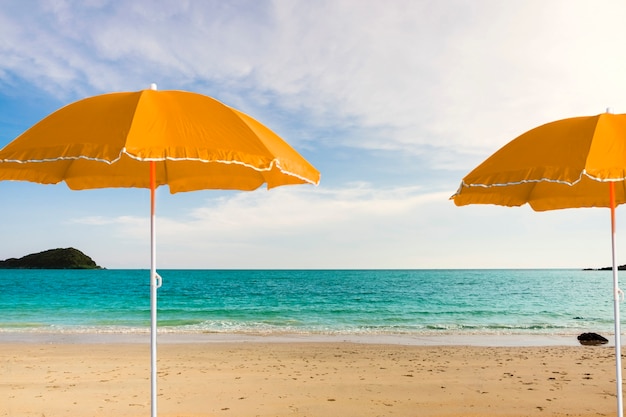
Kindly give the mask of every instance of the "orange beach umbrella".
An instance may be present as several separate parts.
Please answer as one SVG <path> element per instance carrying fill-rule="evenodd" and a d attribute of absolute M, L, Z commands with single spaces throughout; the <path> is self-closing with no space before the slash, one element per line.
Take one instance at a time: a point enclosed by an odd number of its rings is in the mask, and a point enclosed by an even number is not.
<path fill-rule="evenodd" d="M 457 206 L 473 204 L 492 204 L 506 206 L 520 206 L 527 203 L 536 211 L 586 207 L 610 207 L 612 235 L 612 260 L 614 295 L 617 404 L 619 417 L 623 416 L 621 361 L 621 336 L 619 303 L 624 296 L 619 287 L 615 252 L 615 207 L 626 202 L 626 114 L 612 114 L 608 112 L 594 116 L 569 118 L 548 123 L 526 132 L 503 147 L 464 177 L 458 190 L 451 198 Z"/>
<path fill-rule="evenodd" d="M 136 92 L 111 93 L 84 99 L 62 108 L 36 124 L 0 151 L 0 180 L 23 180 L 47 184 L 64 181 L 73 190 L 115 187 L 151 187 L 148 162 L 155 162 L 155 186 L 168 185 L 171 193 L 204 189 L 222 189 L 253 190 L 265 183 L 270 188 L 287 184 L 318 183 L 320 176 L 316 169 L 271 130 L 249 116 L 206 96 L 189 92 L 144 90 Z"/>
<path fill-rule="evenodd" d="M 119 92 L 90 97 L 65 106 L 42 120 L 0 150 L 0 180 L 18 180 L 49 184 L 64 182 L 73 190 L 116 187 L 151 188 L 151 269 L 150 276 L 151 298 L 151 387 L 152 417 L 157 415 L 156 354 L 156 334 L 157 290 L 161 285 L 161 277 L 156 273 L 155 188 L 167 184 L 171 193 L 207 189 L 238 190 L 255 190 L 265 183 L 268 189 L 289 184 L 319 184 L 320 174 L 315 168 L 272 131 L 251 117 L 210 97 L 185 91 L 157 91 L 154 83 L 150 89 L 134 92 Z"/>

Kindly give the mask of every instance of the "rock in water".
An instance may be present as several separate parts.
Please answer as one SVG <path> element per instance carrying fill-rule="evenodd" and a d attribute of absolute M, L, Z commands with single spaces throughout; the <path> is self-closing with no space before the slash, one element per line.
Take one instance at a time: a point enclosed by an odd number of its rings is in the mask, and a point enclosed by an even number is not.
<path fill-rule="evenodd" d="M 580 334 L 577 338 L 582 345 L 592 345 L 590 346 L 600 345 L 608 343 L 608 339 L 607 339 L 600 335 L 596 333 L 582 333 L 584 334 Z"/>

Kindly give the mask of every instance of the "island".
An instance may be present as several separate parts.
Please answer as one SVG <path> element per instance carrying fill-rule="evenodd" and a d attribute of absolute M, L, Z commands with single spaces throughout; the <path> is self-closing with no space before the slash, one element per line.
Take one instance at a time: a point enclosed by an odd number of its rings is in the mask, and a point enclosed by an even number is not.
<path fill-rule="evenodd" d="M 583 271 L 610 271 L 612 270 L 612 266 L 607 266 L 609 267 L 593 268 L 584 268 Z M 626 264 L 624 265 L 620 265 L 616 268 L 620 271 L 626 270 Z"/>
<path fill-rule="evenodd" d="M 20 258 L 10 258 L 0 262 L 0 269 L 102 269 L 88 256 L 79 250 L 71 248 L 62 248 L 52 249 L 37 253 L 30 254 Z"/>

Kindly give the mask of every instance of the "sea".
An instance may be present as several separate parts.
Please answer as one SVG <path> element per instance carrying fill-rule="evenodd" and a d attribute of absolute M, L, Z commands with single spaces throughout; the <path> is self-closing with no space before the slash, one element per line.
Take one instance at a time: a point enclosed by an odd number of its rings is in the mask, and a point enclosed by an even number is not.
<path fill-rule="evenodd" d="M 192 335 L 221 334 L 267 336 L 295 335 L 306 336 L 391 336 L 406 337 L 468 335 L 472 336 L 491 335 L 575 335 L 583 332 L 614 333 L 612 272 L 608 271 L 587 271 L 563 269 L 491 270 L 159 270 L 164 282 L 158 293 L 158 330 L 159 334 Z M 5 334 L 147 334 L 150 326 L 150 298 L 149 271 L 145 270 L 0 270 L 0 338 Z"/>

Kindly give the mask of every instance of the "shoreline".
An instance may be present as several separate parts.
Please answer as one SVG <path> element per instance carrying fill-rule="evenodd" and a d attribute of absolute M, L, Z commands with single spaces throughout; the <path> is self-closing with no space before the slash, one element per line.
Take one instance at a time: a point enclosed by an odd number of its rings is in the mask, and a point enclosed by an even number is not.
<path fill-rule="evenodd" d="M 341 335 L 283 334 L 263 335 L 228 333 L 158 333 L 157 344 L 165 344 L 266 343 L 272 344 L 297 343 L 348 343 L 374 345 L 427 346 L 463 346 L 486 347 L 520 347 L 581 346 L 575 334 L 472 334 L 408 335 L 404 334 L 390 335 Z M 4 331 L 0 333 L 0 344 L 8 343 L 39 344 L 143 344 L 150 343 L 150 333 L 113 333 L 32 332 Z M 613 335 L 604 335 L 610 341 L 602 347 L 615 347 Z"/>

